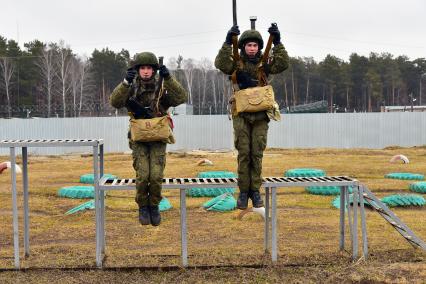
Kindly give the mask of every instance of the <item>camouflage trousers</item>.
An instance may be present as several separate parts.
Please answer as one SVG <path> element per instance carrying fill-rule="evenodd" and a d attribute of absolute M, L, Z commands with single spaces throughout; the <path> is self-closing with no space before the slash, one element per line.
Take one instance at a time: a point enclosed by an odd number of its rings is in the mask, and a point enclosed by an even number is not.
<path fill-rule="evenodd" d="M 139 207 L 144 206 L 157 206 L 160 202 L 162 198 L 161 194 L 162 184 L 162 180 L 164 176 L 164 170 L 166 162 L 166 143 L 160 142 L 136 142 L 130 141 L 129 145 L 132 150 L 133 162 L 133 166 L 136 172 L 136 195 L 135 200 Z"/>
<path fill-rule="evenodd" d="M 259 191 L 262 181 L 261 177 L 263 153 L 266 147 L 267 141 L 268 123 L 269 121 L 266 116 L 251 114 L 246 114 L 244 113 L 233 117 L 234 139 L 234 145 L 238 152 L 238 175 L 239 179 L 238 184 L 240 192 Z"/>

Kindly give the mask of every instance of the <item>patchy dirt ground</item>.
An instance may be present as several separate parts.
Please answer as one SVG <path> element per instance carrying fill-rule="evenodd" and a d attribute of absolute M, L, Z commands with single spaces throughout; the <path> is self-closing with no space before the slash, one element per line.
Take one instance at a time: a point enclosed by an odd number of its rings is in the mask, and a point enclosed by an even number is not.
<path fill-rule="evenodd" d="M 92 160 L 90 156 L 72 155 L 68 156 L 30 156 L 29 162 L 30 188 L 30 234 L 31 256 L 22 260 L 22 266 L 28 270 L 13 272 L 13 251 L 11 197 L 9 171 L 0 176 L 0 283 L 57 283 L 131 282 L 190 283 L 223 282 L 227 283 L 294 282 L 304 283 L 315 282 L 381 282 L 426 283 L 426 253 L 412 248 L 402 237 L 375 212 L 367 211 L 367 217 L 370 257 L 367 263 L 363 260 L 353 263 L 349 252 L 338 253 L 338 211 L 331 206 L 332 196 L 318 196 L 307 194 L 303 188 L 280 189 L 278 193 L 279 259 L 277 265 L 271 265 L 270 257 L 263 254 L 263 222 L 260 216 L 248 215 L 241 221 L 236 218 L 239 212 L 222 213 L 206 212 L 200 206 L 209 198 L 187 198 L 188 213 L 189 269 L 180 268 L 179 200 L 177 190 L 163 191 L 175 208 L 162 214 L 163 221 L 160 227 L 143 227 L 139 225 L 133 191 L 109 192 L 107 199 L 106 228 L 107 254 L 105 269 L 101 271 L 95 268 L 95 234 L 94 211 L 89 211 L 67 216 L 63 215 L 66 211 L 85 201 L 59 198 L 56 193 L 61 186 L 78 185 L 79 176 L 91 172 Z M 312 167 L 324 169 L 328 175 L 349 175 L 357 178 L 364 183 L 379 197 L 396 193 L 409 193 L 408 186 L 410 182 L 384 179 L 385 174 L 391 172 L 405 172 L 426 173 L 426 147 L 404 149 L 395 147 L 382 150 L 362 150 L 302 149 L 290 150 L 270 149 L 265 153 L 263 176 L 282 176 L 285 170 L 298 167 Z M 170 153 L 167 158 L 166 176 L 195 176 L 199 171 L 227 170 L 236 172 L 236 158 L 234 153 L 211 153 L 195 151 L 190 153 Z M 421 238 L 426 239 L 426 207 L 418 208 L 394 209 L 395 213 Z M 105 172 L 122 177 L 130 177 L 134 175 L 129 154 L 110 154 L 105 156 Z M 410 158 L 410 164 L 390 164 L 389 159 L 396 154 L 404 154 Z M 204 157 L 214 162 L 214 166 L 197 166 L 197 162 Z M 21 212 L 23 195 L 19 194 Z M 9 157 L 0 157 L 1 162 Z"/>

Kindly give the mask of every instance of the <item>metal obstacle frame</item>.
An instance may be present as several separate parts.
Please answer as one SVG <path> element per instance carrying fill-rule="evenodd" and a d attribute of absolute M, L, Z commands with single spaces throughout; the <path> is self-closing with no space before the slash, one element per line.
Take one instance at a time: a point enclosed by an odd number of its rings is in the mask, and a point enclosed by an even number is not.
<path fill-rule="evenodd" d="M 22 148 L 22 172 L 23 176 L 24 220 L 24 245 L 25 257 L 30 256 L 29 235 L 29 194 L 28 171 L 28 148 L 33 147 L 93 147 L 93 161 L 94 187 L 96 188 L 99 183 L 99 176 L 103 177 L 104 167 L 104 144 L 102 139 L 27 139 L 23 140 L 0 140 L 0 147 L 6 147 L 10 148 L 11 173 L 12 187 L 12 200 L 13 222 L 14 256 L 14 264 L 16 269 L 20 269 L 20 257 L 19 234 L 18 214 L 17 195 L 17 186 L 16 171 L 15 167 L 16 163 L 16 148 Z M 100 191 L 96 190 L 96 194 Z"/>
<path fill-rule="evenodd" d="M 352 259 L 356 260 L 358 256 L 358 206 L 361 222 L 363 250 L 364 260 L 368 255 L 368 245 L 364 204 L 364 199 L 414 247 L 426 250 L 426 244 L 417 236 L 384 204 L 371 193 L 366 186 L 361 184 L 355 179 L 343 176 L 335 177 L 271 177 L 262 179 L 262 185 L 265 189 L 266 198 L 265 202 L 264 243 L 265 252 L 268 253 L 270 247 L 272 250 L 271 255 L 273 264 L 277 261 L 277 219 L 276 194 L 277 188 L 316 186 L 340 186 L 340 200 L 339 249 L 344 251 L 345 241 L 345 220 L 347 211 L 352 250 Z M 96 246 L 96 266 L 102 267 L 105 254 L 105 191 L 110 190 L 135 190 L 135 179 L 118 179 L 110 180 L 104 176 L 104 145 L 102 139 L 33 139 L 31 140 L 0 140 L 0 147 L 10 147 L 12 190 L 14 257 L 15 268 L 20 269 L 20 258 L 16 171 L 16 148 L 22 147 L 23 179 L 24 214 L 24 248 L 26 257 L 30 255 L 29 244 L 29 213 L 28 155 L 28 147 L 35 147 L 93 146 L 93 165 L 95 196 Z M 237 187 L 238 178 L 165 178 L 163 182 L 163 189 L 180 189 L 181 253 L 183 267 L 188 267 L 186 212 L 186 190 L 195 187 L 210 188 Z M 349 198 L 349 187 L 353 187 L 353 200 L 352 205 Z M 269 218 L 270 208 L 270 202 L 272 206 L 271 218 Z M 270 224 L 272 232 L 271 239 L 269 230 Z"/>
<path fill-rule="evenodd" d="M 262 179 L 262 186 L 265 190 L 265 211 L 264 234 L 264 247 L 265 253 L 269 253 L 271 247 L 271 258 L 273 263 L 277 262 L 278 255 L 277 226 L 277 189 L 291 187 L 324 186 L 336 186 L 341 187 L 339 237 L 339 249 L 344 251 L 345 243 L 345 218 L 347 210 L 349 231 L 352 247 L 352 259 L 356 260 L 358 256 L 358 203 L 360 207 L 360 213 L 363 248 L 363 256 L 367 260 L 368 250 L 366 224 L 366 220 L 364 208 L 364 201 L 363 186 L 355 179 L 345 176 L 337 176 L 333 177 L 267 177 Z M 186 205 L 186 190 L 194 187 L 205 188 L 238 187 L 238 178 L 164 178 L 162 188 L 165 189 L 180 189 L 180 219 L 181 241 L 181 251 L 182 267 L 188 267 L 188 252 L 187 229 L 186 218 L 187 214 Z M 135 179 L 115 179 L 101 178 L 95 190 L 100 191 L 95 194 L 96 228 L 96 266 L 102 268 L 105 255 L 106 242 L 105 237 L 105 192 L 109 190 L 135 190 Z M 353 188 L 353 207 L 349 201 L 349 187 Z M 268 216 L 271 208 L 271 218 Z M 269 228 L 271 226 L 271 237 Z"/>

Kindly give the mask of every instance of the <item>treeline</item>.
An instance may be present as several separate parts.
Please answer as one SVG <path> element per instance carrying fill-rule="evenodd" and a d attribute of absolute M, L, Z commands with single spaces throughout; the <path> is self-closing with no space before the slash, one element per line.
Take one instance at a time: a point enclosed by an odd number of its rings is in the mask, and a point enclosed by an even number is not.
<path fill-rule="evenodd" d="M 69 117 L 115 115 L 119 113 L 109 106 L 108 99 L 113 89 L 123 78 L 131 57 L 128 51 L 124 49 L 117 53 L 106 48 L 93 51 L 89 58 L 76 55 L 71 48 L 63 42 L 46 44 L 38 40 L 26 43 L 23 50 L 18 46 L 17 42 L 0 36 L 0 117 L 24 117 L 28 116 L 51 117 Z M 352 53 L 348 62 L 331 55 L 320 62 L 308 57 L 291 57 L 289 69 L 282 74 L 271 76 L 271 83 L 274 87 L 276 98 L 282 108 L 322 100 L 328 100 L 330 111 L 349 112 L 358 111 L 379 111 L 381 105 L 421 105 L 424 94 L 424 85 L 426 70 L 426 60 L 422 58 L 411 60 L 405 56 L 396 57 L 387 53 L 380 54 L 372 53 L 367 57 Z M 215 69 L 211 59 L 203 58 L 199 60 L 178 56 L 167 59 L 166 64 L 176 77 L 189 92 L 189 103 L 193 105 L 194 114 L 224 114 L 227 110 L 227 102 L 231 94 L 231 87 L 228 77 Z M 126 114 L 123 109 L 119 114 Z"/>
<path fill-rule="evenodd" d="M 290 67 L 287 71 L 273 79 L 276 89 L 284 91 L 285 105 L 296 105 L 326 99 L 329 103 L 330 110 L 337 111 L 361 111 L 365 112 L 380 111 L 380 107 L 386 105 L 422 105 L 424 101 L 423 81 L 426 74 L 426 60 L 422 58 L 411 60 L 406 56 L 395 57 L 391 54 L 387 53 L 378 54 L 373 52 L 367 57 L 352 53 L 348 62 L 328 54 L 322 62 L 316 62 L 311 58 L 290 58 Z"/>

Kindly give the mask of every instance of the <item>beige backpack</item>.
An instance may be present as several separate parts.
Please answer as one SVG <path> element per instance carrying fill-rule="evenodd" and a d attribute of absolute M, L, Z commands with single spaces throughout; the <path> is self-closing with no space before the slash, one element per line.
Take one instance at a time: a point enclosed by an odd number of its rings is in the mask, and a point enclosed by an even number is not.
<path fill-rule="evenodd" d="M 172 119 L 169 114 L 162 116 L 152 118 L 148 119 L 135 119 L 131 113 L 129 113 L 130 117 L 130 137 L 132 141 L 139 142 L 152 142 L 159 141 L 171 144 L 175 144 L 175 137 L 174 139 L 172 128 L 173 124 Z M 161 86 L 156 104 L 156 110 L 155 114 L 159 112 L 159 102 L 164 92 L 163 83 Z"/>

